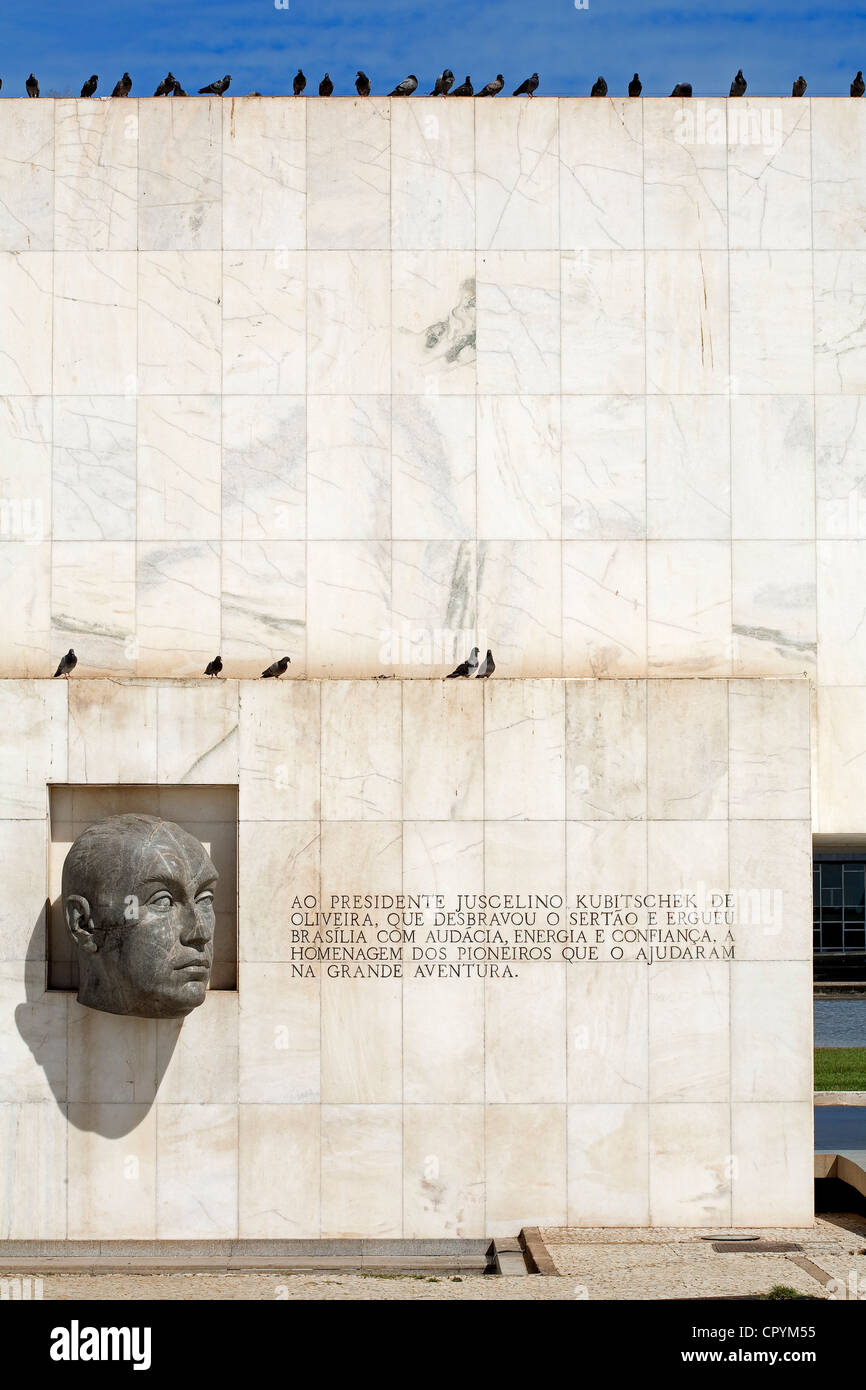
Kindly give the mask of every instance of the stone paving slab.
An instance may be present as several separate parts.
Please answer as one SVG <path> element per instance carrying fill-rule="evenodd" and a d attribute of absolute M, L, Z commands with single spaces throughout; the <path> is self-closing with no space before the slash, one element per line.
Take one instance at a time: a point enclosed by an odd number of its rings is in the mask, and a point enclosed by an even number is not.
<path fill-rule="evenodd" d="M 856 1277 L 851 1287 L 866 1289 L 866 1219 L 853 1213 L 817 1217 L 813 1226 L 805 1228 L 750 1228 L 741 1230 L 701 1231 L 691 1228 L 619 1229 L 567 1227 L 542 1228 L 539 1234 L 559 1274 L 585 1289 L 587 1299 L 722 1298 L 767 1293 L 774 1285 L 781 1284 L 813 1297 L 828 1298 L 827 1277 L 849 1282 L 852 1272 Z M 712 1237 L 745 1237 L 753 1234 L 766 1241 L 786 1241 L 802 1246 L 802 1254 L 743 1253 L 715 1252 Z"/>
<path fill-rule="evenodd" d="M 705 1245 L 724 1237 L 742 1239 L 750 1235 L 766 1240 L 789 1240 L 804 1244 L 832 1243 L 859 1236 L 866 1238 L 866 1218 L 855 1213 L 818 1215 L 813 1224 L 807 1227 L 746 1227 L 733 1229 L 729 1227 L 687 1228 L 665 1227 L 641 1228 L 561 1226 L 540 1228 L 541 1237 L 549 1250 L 555 1245 L 616 1244 L 694 1244 Z"/>

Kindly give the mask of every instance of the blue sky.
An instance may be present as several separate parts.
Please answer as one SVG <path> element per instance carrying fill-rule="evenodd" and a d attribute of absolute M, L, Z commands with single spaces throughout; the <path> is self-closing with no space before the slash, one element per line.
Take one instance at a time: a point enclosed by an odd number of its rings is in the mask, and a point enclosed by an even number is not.
<path fill-rule="evenodd" d="M 288 9 L 277 8 L 274 0 L 62 0 L 43 0 L 28 5 L 5 0 L 0 18 L 0 73 L 3 97 L 24 95 L 24 79 L 33 68 L 45 94 L 75 95 L 91 71 L 100 75 L 100 94 L 108 93 L 125 68 L 133 75 L 133 95 L 149 95 L 169 67 L 190 92 L 228 71 L 232 74 L 232 94 L 287 92 L 299 64 L 307 74 L 311 93 L 327 68 L 339 93 L 350 91 L 358 67 L 370 74 L 374 92 L 383 94 L 411 70 L 420 78 L 419 90 L 429 91 L 436 73 L 446 66 L 480 86 L 502 71 L 509 91 L 534 69 L 541 73 L 540 95 L 586 94 L 597 74 L 605 74 L 612 93 L 624 91 L 633 70 L 639 69 L 646 95 L 667 94 L 676 81 L 692 81 L 696 94 L 726 94 L 732 74 L 741 65 L 754 94 L 789 94 L 792 80 L 800 71 L 807 77 L 810 95 L 846 94 L 855 69 L 866 68 L 866 0 L 853 4 L 800 0 L 717 0 L 711 4 L 677 5 L 658 0 L 588 0 L 588 9 L 576 9 L 572 0 L 431 0 L 425 5 L 392 0 L 290 0 Z"/>

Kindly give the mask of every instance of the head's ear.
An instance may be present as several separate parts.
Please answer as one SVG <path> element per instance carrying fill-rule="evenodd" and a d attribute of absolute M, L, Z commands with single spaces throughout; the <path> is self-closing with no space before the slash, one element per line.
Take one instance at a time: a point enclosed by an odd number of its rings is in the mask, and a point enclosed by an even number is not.
<path fill-rule="evenodd" d="M 95 939 L 95 925 L 92 919 L 90 905 L 85 897 L 73 893 L 66 898 L 64 908 L 68 930 L 79 949 L 92 953 L 98 951 L 98 945 Z"/>

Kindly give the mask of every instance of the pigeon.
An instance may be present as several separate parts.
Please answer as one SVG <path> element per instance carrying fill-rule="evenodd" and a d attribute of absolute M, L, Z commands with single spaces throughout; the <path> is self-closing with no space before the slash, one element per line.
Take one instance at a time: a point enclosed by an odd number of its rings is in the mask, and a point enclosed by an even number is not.
<path fill-rule="evenodd" d="M 125 72 L 112 91 L 112 97 L 121 98 L 127 98 L 133 85 L 132 80 L 128 72 Z"/>
<path fill-rule="evenodd" d="M 231 76 L 227 73 L 222 79 L 216 80 L 210 84 L 199 89 L 199 94 L 210 94 L 221 97 L 229 87 L 231 80 Z"/>
<path fill-rule="evenodd" d="M 477 94 L 481 97 L 494 97 L 500 93 L 504 85 L 504 78 L 502 74 L 497 74 L 497 78 L 484 86 L 484 88 Z"/>
<path fill-rule="evenodd" d="M 525 94 L 532 97 L 539 84 L 539 76 L 537 72 L 528 77 L 513 93 L 514 96 Z"/>
<path fill-rule="evenodd" d="M 82 98 L 89 98 L 93 96 L 97 90 L 98 78 L 96 73 L 84 82 L 80 94 Z"/>
<path fill-rule="evenodd" d="M 632 98 L 638 98 L 641 94 L 642 84 L 636 71 L 628 86 L 628 96 Z"/>
<path fill-rule="evenodd" d="M 293 95 L 296 97 L 301 96 L 306 86 L 306 78 L 300 67 L 293 81 Z"/>
<path fill-rule="evenodd" d="M 446 69 L 435 79 L 434 90 L 428 95 L 435 96 L 446 96 L 454 83 L 454 75 L 451 70 Z"/>
<path fill-rule="evenodd" d="M 54 674 L 54 678 L 60 677 L 64 677 L 68 679 L 71 672 L 77 664 L 77 656 L 71 647 L 68 652 L 62 657 Z"/>
<path fill-rule="evenodd" d="M 214 659 L 207 664 L 204 674 L 211 677 L 217 677 L 221 671 L 223 666 L 221 656 L 217 655 Z"/>
<path fill-rule="evenodd" d="M 477 674 L 477 679 L 487 679 L 495 672 L 495 663 L 493 657 L 492 652 L 489 648 L 485 658 L 478 667 Z"/>
<path fill-rule="evenodd" d="M 39 98 L 39 85 L 38 81 L 32 72 L 25 82 L 26 93 L 29 98 Z"/>
<path fill-rule="evenodd" d="M 469 657 L 459 664 L 445 679 L 466 678 L 474 674 L 478 667 L 479 649 L 474 646 Z"/>
<path fill-rule="evenodd" d="M 850 86 L 850 96 L 859 98 L 863 97 L 866 86 L 864 82 L 861 69 L 858 71 Z M 36 93 L 38 96 L 38 84 Z"/>
<path fill-rule="evenodd" d="M 370 95 L 371 88 L 369 79 L 363 71 L 358 71 L 356 77 L 355 85 L 359 96 L 366 97 Z"/>
<path fill-rule="evenodd" d="M 413 74 L 411 74 L 396 86 L 388 95 L 392 97 L 400 97 L 411 96 L 416 90 L 418 83 L 418 78 Z"/>
<path fill-rule="evenodd" d="M 729 94 L 730 97 L 743 97 L 747 89 L 747 82 L 743 75 L 742 69 L 739 69 L 736 74 L 731 84 Z"/>
<path fill-rule="evenodd" d="M 792 97 L 803 97 L 806 91 L 807 83 L 804 77 L 800 75 L 793 84 L 792 89 Z"/>
<path fill-rule="evenodd" d="M 290 658 L 286 656 L 273 663 L 262 672 L 262 678 L 278 678 L 285 673 L 290 662 Z"/>
<path fill-rule="evenodd" d="M 173 93 L 176 81 L 173 74 L 169 71 L 167 75 L 159 84 L 154 93 L 154 97 L 163 97 L 172 95 Z"/>
<path fill-rule="evenodd" d="M 671 93 L 671 97 L 684 98 L 690 98 L 692 95 L 692 85 L 689 83 L 677 83 Z"/>
<path fill-rule="evenodd" d="M 593 85 L 591 92 L 591 97 L 605 97 L 608 92 L 607 84 L 604 78 L 600 76 Z"/>
<path fill-rule="evenodd" d="M 181 83 L 176 80 L 174 84 L 172 95 L 175 97 L 187 97 L 188 93 L 183 89 Z"/>
<path fill-rule="evenodd" d="M 318 92 L 320 97 L 330 97 L 334 89 L 334 85 L 327 72 L 326 72 L 319 85 Z"/>
<path fill-rule="evenodd" d="M 459 97 L 470 97 L 475 93 L 471 82 L 471 78 L 467 75 L 464 83 L 453 90 L 452 96 Z"/>

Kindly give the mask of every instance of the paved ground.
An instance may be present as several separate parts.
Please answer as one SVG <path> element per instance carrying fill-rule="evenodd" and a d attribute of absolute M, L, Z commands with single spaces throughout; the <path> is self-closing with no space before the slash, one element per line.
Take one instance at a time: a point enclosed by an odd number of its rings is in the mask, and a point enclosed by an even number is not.
<path fill-rule="evenodd" d="M 803 1247 L 800 1254 L 716 1253 L 712 1241 L 700 1238 L 704 1233 L 692 1229 L 616 1230 L 566 1227 L 542 1229 L 541 1236 L 560 1274 L 586 1287 L 588 1299 L 713 1298 L 769 1292 L 774 1285 L 786 1285 L 802 1293 L 825 1298 L 833 1291 L 820 1282 L 834 1277 L 847 1283 L 854 1274 L 854 1287 L 866 1292 L 866 1218 L 855 1215 L 818 1216 L 814 1226 L 805 1229 L 745 1230 L 738 1235 L 759 1235 L 762 1240 L 793 1242 Z"/>
<path fill-rule="evenodd" d="M 866 1295 L 866 1218 L 853 1215 L 819 1216 L 813 1228 L 754 1232 L 764 1239 L 793 1241 L 803 1247 L 802 1255 L 714 1253 L 711 1242 L 692 1229 L 620 1230 L 609 1229 L 547 1228 L 540 1233 L 559 1273 L 549 1277 L 503 1278 L 476 1274 L 380 1275 L 348 1271 L 193 1273 L 56 1273 L 43 1275 L 43 1297 L 48 1300 L 289 1300 L 418 1300 L 422 1301 L 605 1300 L 730 1297 L 765 1293 L 780 1283 L 814 1297 L 828 1298 L 827 1279 L 837 1278 L 854 1291 Z"/>
<path fill-rule="evenodd" d="M 278 1274 L 268 1273 L 126 1275 L 48 1275 L 44 1280 L 44 1298 L 55 1300 L 97 1299 L 102 1300 L 315 1300 L 351 1300 L 355 1301 L 410 1300 L 492 1301 L 501 1300 L 560 1300 L 573 1298 L 572 1280 L 561 1278 L 500 1278 L 474 1274 L 458 1276 L 382 1276 L 351 1274 Z"/>

